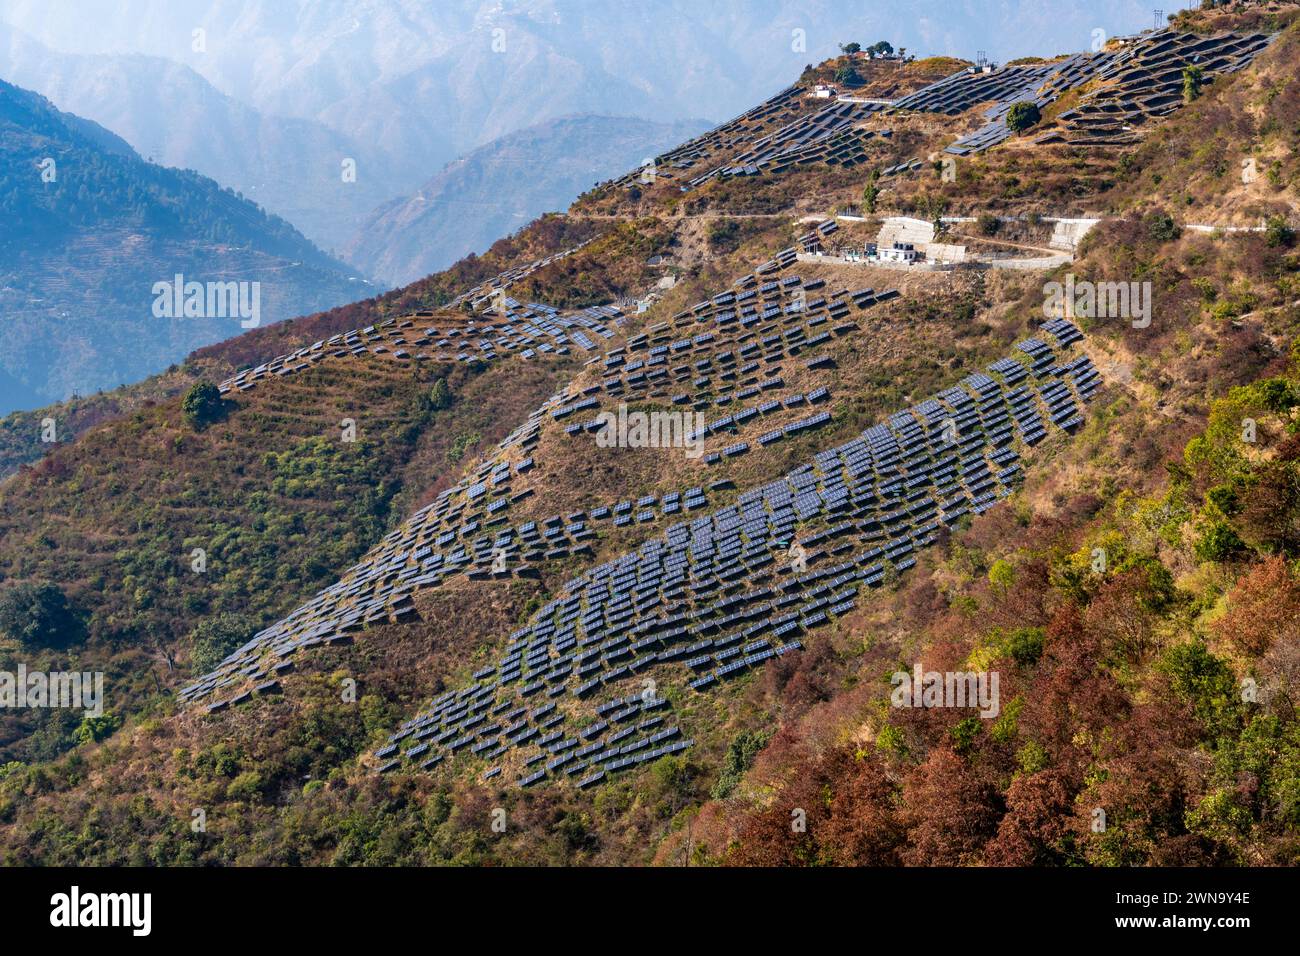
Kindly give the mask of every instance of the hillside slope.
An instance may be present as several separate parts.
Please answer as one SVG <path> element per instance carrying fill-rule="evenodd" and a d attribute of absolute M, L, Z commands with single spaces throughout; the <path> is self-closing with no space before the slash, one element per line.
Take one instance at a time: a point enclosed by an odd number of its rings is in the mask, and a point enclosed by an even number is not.
<path fill-rule="evenodd" d="M 1299 5 L 1180 18 L 1178 31 L 1130 40 L 1133 57 L 1197 44 L 1251 55 L 1121 143 L 1038 142 L 1033 131 L 961 157 L 955 182 L 922 161 L 988 128 L 987 105 L 1022 95 L 1025 81 L 1072 82 L 1042 65 L 951 77 L 912 91 L 908 110 L 811 98 L 798 86 L 660 158 L 652 184 L 631 175 L 585 194 L 567 215 L 542 218 L 490 252 L 382 299 L 203 350 L 191 359 L 250 366 L 213 379 L 225 403 L 205 428 L 187 423 L 179 396 L 98 426 L 1 487 L 3 592 L 53 582 L 86 624 L 68 644 L 9 636 L 15 657 L 114 663 L 117 709 L 106 724 L 10 724 L 0 797 L 0 842 L 6 862 L 277 864 L 1229 865 L 1294 863 L 1300 841 L 1297 657 L 1300 652 L 1300 387 L 1297 223 L 1276 214 L 1261 232 L 1188 229 L 1184 188 L 1219 158 L 1197 150 L 1227 121 L 1263 153 L 1290 142 Z M 973 250 L 1019 248 L 959 270 L 889 264 L 863 256 L 892 216 L 920 209 Z M 897 676 L 919 670 L 1000 677 L 989 706 L 896 698 Z M 1053 314 L 1050 282 L 1134 282 L 1154 306 L 1146 317 L 1075 304 L 1066 322 Z M 1042 269 L 1043 216 L 1109 210 L 1066 263 Z M 1267 186 L 1224 179 L 1225 208 L 1297 209 L 1297 183 L 1285 164 Z M 653 442 L 631 424 L 633 413 L 685 414 L 700 442 Z M 210 576 L 184 576 L 193 547 L 213 555 Z M 347 418 L 375 453 L 358 457 L 345 439 Z M 1099 72 L 1126 68 L 1109 50 L 1082 64 Z M 945 224 L 939 195 L 976 215 Z M 611 447 L 601 413 L 629 426 Z M 207 831 L 189 828 L 193 807 L 206 808 Z M 1038 164 L 1057 178 L 1025 179 Z"/>
<path fill-rule="evenodd" d="M 264 208 L 290 222 L 321 248 L 337 252 L 369 211 L 402 190 L 403 184 L 417 182 L 418 168 L 402 168 L 399 158 L 385 155 L 319 123 L 303 119 L 266 115 L 220 92 L 194 70 L 164 58 L 139 55 L 76 55 L 56 52 L 0 22 L 0 78 L 45 96 L 63 111 L 90 119 L 120 134 L 141 155 L 162 166 L 191 169 L 241 193 Z M 351 157 L 361 172 L 354 182 L 343 181 L 340 164 Z"/>
<path fill-rule="evenodd" d="M 272 322 L 355 298 L 365 286 L 285 223 L 195 173 L 155 166 L 142 160 L 124 141 L 91 122 L 58 111 L 43 97 L 0 82 L 0 149 L 5 171 L 0 177 L 0 208 L 7 222 L 0 244 L 0 312 L 8 321 L 9 342 L 0 364 L 22 387 L 1 410 L 37 405 L 138 379 L 165 367 L 195 347 L 236 333 L 244 321 Z M 156 316 L 156 283 L 173 283 L 179 273 L 188 282 L 237 282 L 246 308 L 210 309 L 204 294 L 198 316 L 178 314 L 171 302 Z"/>
<path fill-rule="evenodd" d="M 445 268 L 472 252 L 483 251 L 501 235 L 511 233 L 545 212 L 563 209 L 596 182 L 622 173 L 705 129 L 702 122 L 659 124 L 637 119 L 596 116 L 575 116 L 549 121 L 503 137 L 450 164 L 422 185 L 415 195 L 396 199 L 374 210 L 347 245 L 343 255 L 364 271 L 397 286 Z"/>

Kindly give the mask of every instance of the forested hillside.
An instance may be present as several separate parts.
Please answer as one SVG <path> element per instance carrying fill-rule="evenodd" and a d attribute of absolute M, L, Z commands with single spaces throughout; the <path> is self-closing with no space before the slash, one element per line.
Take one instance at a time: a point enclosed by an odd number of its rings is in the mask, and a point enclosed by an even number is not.
<path fill-rule="evenodd" d="M 0 239 L 0 312 L 7 321 L 8 346 L 0 361 L 6 385 L 0 411 L 34 406 L 131 382 L 160 370 L 197 346 L 237 334 L 244 316 L 157 316 L 155 283 L 173 282 L 178 273 L 193 281 L 258 283 L 259 322 L 269 323 L 359 297 L 366 287 L 286 223 L 199 174 L 157 166 L 142 159 L 124 141 L 95 124 L 56 110 L 45 98 L 0 81 L 0 211 L 7 225 Z"/>
<path fill-rule="evenodd" d="M 1295 864 L 1300 842 L 1300 253 L 1295 162 L 1300 5 L 1236 2 L 1176 16 L 1169 25 L 1084 54 L 981 70 L 871 58 L 848 48 L 767 101 L 449 269 L 389 294 L 196 350 L 179 369 L 90 411 L 65 404 L 81 433 L 0 484 L 0 648 L 15 661 L 106 670 L 110 692 L 103 718 L 58 711 L 7 716 L 0 742 L 0 858 L 9 863 L 338 865 L 507 864 L 1105 866 Z M 898 698 L 899 679 L 916 671 L 998 678 L 989 706 Z M 699 448 L 608 440 L 608 419 L 689 412 Z M 849 67 L 875 96 L 816 95 Z M 1060 308 L 1052 283 L 1104 292 Z M 1117 100 L 1139 104 L 1124 130 L 1106 126 Z M 15 459 L 31 451 L 10 421 Z"/>

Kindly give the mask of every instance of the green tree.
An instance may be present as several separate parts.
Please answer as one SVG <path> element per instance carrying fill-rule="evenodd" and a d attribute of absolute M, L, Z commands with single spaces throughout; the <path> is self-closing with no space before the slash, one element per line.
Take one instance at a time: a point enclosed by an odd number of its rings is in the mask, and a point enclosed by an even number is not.
<path fill-rule="evenodd" d="M 988 573 L 990 584 L 1001 593 L 1006 593 L 1014 583 L 1015 579 L 1014 569 L 1010 562 L 999 558 L 992 565 Z"/>
<path fill-rule="evenodd" d="M 1154 211 L 1145 218 L 1149 237 L 1158 242 L 1166 242 L 1176 240 L 1181 234 L 1181 229 L 1169 214 L 1161 211 Z"/>
<path fill-rule="evenodd" d="M 1025 666 L 1036 664 L 1041 657 L 1046 638 L 1044 629 L 1036 627 L 1022 627 L 1014 630 L 1006 638 L 1003 645 L 1005 652 L 1018 664 Z"/>
<path fill-rule="evenodd" d="M 85 717 L 82 722 L 73 733 L 74 739 L 80 744 L 103 741 L 122 726 L 122 717 L 110 714 L 106 714 L 99 717 Z"/>
<path fill-rule="evenodd" d="M 1038 123 L 1042 117 L 1038 106 L 1030 101 L 1022 101 L 1013 104 L 1007 114 L 1006 121 L 1008 128 L 1016 133 L 1020 133 Z"/>
<path fill-rule="evenodd" d="M 1204 70 L 1200 66 L 1190 65 L 1183 68 L 1182 72 L 1183 82 L 1183 96 L 1185 103 L 1190 103 L 1200 97 L 1204 75 Z"/>
<path fill-rule="evenodd" d="M 481 439 L 479 434 L 471 432 L 458 435 L 453 441 L 451 446 L 446 453 L 446 457 L 449 463 L 454 464 L 459 463 L 470 449 L 478 445 Z"/>
<path fill-rule="evenodd" d="M 879 173 L 878 170 L 872 170 L 870 174 L 866 185 L 863 192 L 863 208 L 866 214 L 871 215 L 876 212 L 877 204 L 880 191 L 878 184 Z"/>
<path fill-rule="evenodd" d="M 1281 214 L 1267 218 L 1265 236 L 1268 247 L 1291 246 L 1295 239 L 1295 231 Z"/>
<path fill-rule="evenodd" d="M 0 593 L 0 634 L 29 647 L 63 647 L 81 640 L 85 636 L 82 622 L 74 611 L 63 592 L 56 584 L 47 583 L 21 583 L 12 585 Z"/>
<path fill-rule="evenodd" d="M 258 621 L 247 614 L 225 612 L 216 616 L 205 619 L 196 626 L 188 637 L 191 669 L 195 675 L 205 674 L 215 669 L 225 657 L 248 641 L 258 629 Z"/>
<path fill-rule="evenodd" d="M 197 382 L 187 393 L 182 402 L 182 411 L 186 420 L 195 431 L 201 431 L 224 416 L 226 405 L 217 386 L 207 382 Z"/>
<path fill-rule="evenodd" d="M 430 406 L 435 410 L 442 410 L 448 408 L 452 402 L 452 393 L 444 378 L 439 378 L 434 382 L 429 395 Z"/>
<path fill-rule="evenodd" d="M 847 44 L 841 44 L 840 47 L 841 51 L 845 54 L 852 55 L 858 53 L 862 50 L 861 44 L 855 42 L 851 42 Z"/>

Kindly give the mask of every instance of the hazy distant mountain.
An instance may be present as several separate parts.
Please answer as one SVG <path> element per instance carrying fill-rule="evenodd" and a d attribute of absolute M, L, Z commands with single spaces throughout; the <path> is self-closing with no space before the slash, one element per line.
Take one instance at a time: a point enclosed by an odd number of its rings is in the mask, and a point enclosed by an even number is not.
<path fill-rule="evenodd" d="M 1152 10 L 1140 0 L 908 0 L 906 18 L 891 6 L 846 0 L 662 0 L 616 4 L 597 0 L 410 0 L 114 0 L 2 0 L 0 19 L 30 36 L 17 38 L 0 31 L 0 75 L 119 132 L 145 156 L 201 172 L 252 197 L 328 249 L 341 249 L 376 205 L 413 192 L 431 171 L 505 135 L 558 117 L 582 114 L 638 116 L 664 122 L 695 118 L 727 119 L 788 83 L 807 64 L 832 55 L 840 42 L 884 39 L 918 53 L 987 54 L 998 60 L 1022 54 L 1086 49 L 1098 28 L 1114 35 L 1152 25 Z M 342 159 L 356 159 L 356 182 L 341 181 Z"/>
<path fill-rule="evenodd" d="M 220 92 L 191 68 L 159 57 L 136 54 L 119 56 L 58 53 L 0 22 L 0 78 L 42 94 L 61 109 L 90 119 L 115 131 L 145 157 L 164 165 L 192 169 L 240 192 L 272 212 L 289 220 L 312 240 L 331 250 L 341 248 L 361 221 L 377 205 L 419 182 L 428 169 L 413 156 L 391 183 L 374 175 L 359 175 L 355 182 L 344 182 L 341 163 L 350 157 L 364 174 L 401 165 L 398 159 L 390 158 L 316 121 L 268 116 Z"/>
<path fill-rule="evenodd" d="M 708 128 L 703 121 L 659 124 L 637 119 L 600 116 L 577 116 L 548 121 L 501 138 L 446 166 L 414 195 L 389 202 L 376 210 L 344 251 L 348 259 L 369 274 L 398 286 L 446 267 L 471 252 L 481 252 L 502 236 L 509 234 L 546 211 L 561 211 L 594 183 L 619 175 Z"/>
<path fill-rule="evenodd" d="M 905 18 L 893 5 L 844 0 L 656 0 L 635 3 L 571 0 L 321 0 L 307 4 L 268 0 L 76 0 L 77 16 L 68 15 L 69 3 L 51 4 L 46 0 L 6 0 L 0 17 L 55 49 L 84 53 L 146 53 L 189 65 L 224 92 L 268 114 L 314 119 L 392 154 L 417 148 L 424 162 L 447 161 L 506 133 L 558 116 L 587 112 L 668 119 L 732 116 L 788 82 L 806 64 L 833 54 L 840 42 L 884 39 L 917 53 L 988 54 L 996 59 L 1088 48 L 1096 28 L 1115 34 L 1152 26 L 1152 7 L 1138 0 L 908 0 Z"/>
<path fill-rule="evenodd" d="M 349 278 L 347 267 L 323 253 L 288 224 L 197 173 L 148 164 L 120 138 L 93 123 L 59 111 L 40 95 L 0 81 L 0 314 L 6 345 L 0 353 L 0 413 L 117 385 L 160 370 L 197 347 L 239 333 L 242 320 L 265 324 L 366 296 L 370 285 Z M 238 284 L 203 294 L 195 316 L 160 304 L 158 283 L 174 283 L 178 274 L 187 282 Z M 245 310 L 226 296 L 229 287 L 243 293 Z"/>

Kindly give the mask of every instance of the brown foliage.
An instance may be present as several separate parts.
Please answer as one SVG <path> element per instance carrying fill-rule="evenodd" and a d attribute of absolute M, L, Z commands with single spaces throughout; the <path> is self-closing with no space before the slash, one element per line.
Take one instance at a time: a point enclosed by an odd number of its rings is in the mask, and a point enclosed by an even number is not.
<path fill-rule="evenodd" d="M 1300 583 L 1281 557 L 1272 557 L 1257 564 L 1240 580 L 1229 595 L 1227 613 L 1213 624 L 1214 633 L 1242 653 L 1254 657 L 1265 655 L 1276 640 L 1294 644 L 1300 641 Z"/>
<path fill-rule="evenodd" d="M 838 748 L 817 761 L 804 754 L 787 785 L 768 807 L 749 816 L 741 829 L 740 838 L 726 859 L 730 863 L 749 866 L 826 865 L 897 865 L 904 830 L 891 807 L 895 790 L 881 761 L 875 755 L 859 756 L 850 748 Z M 792 823 L 801 810 L 807 827 L 801 832 Z"/>
<path fill-rule="evenodd" d="M 1007 792 L 1007 812 L 1000 822 L 996 836 L 986 849 L 985 859 L 990 865 L 1009 866 L 1051 865 L 1063 861 L 1061 845 L 1069 833 L 1069 821 L 1074 785 L 1068 775 L 1057 769 L 1048 769 L 1016 778 Z"/>
<path fill-rule="evenodd" d="M 975 862 L 982 846 L 996 831 L 1001 810 L 1000 797 L 995 787 L 980 777 L 970 765 L 949 748 L 934 750 L 925 762 L 909 775 L 903 786 L 904 818 L 907 828 L 907 845 L 900 856 L 907 865 L 963 865 Z"/>

